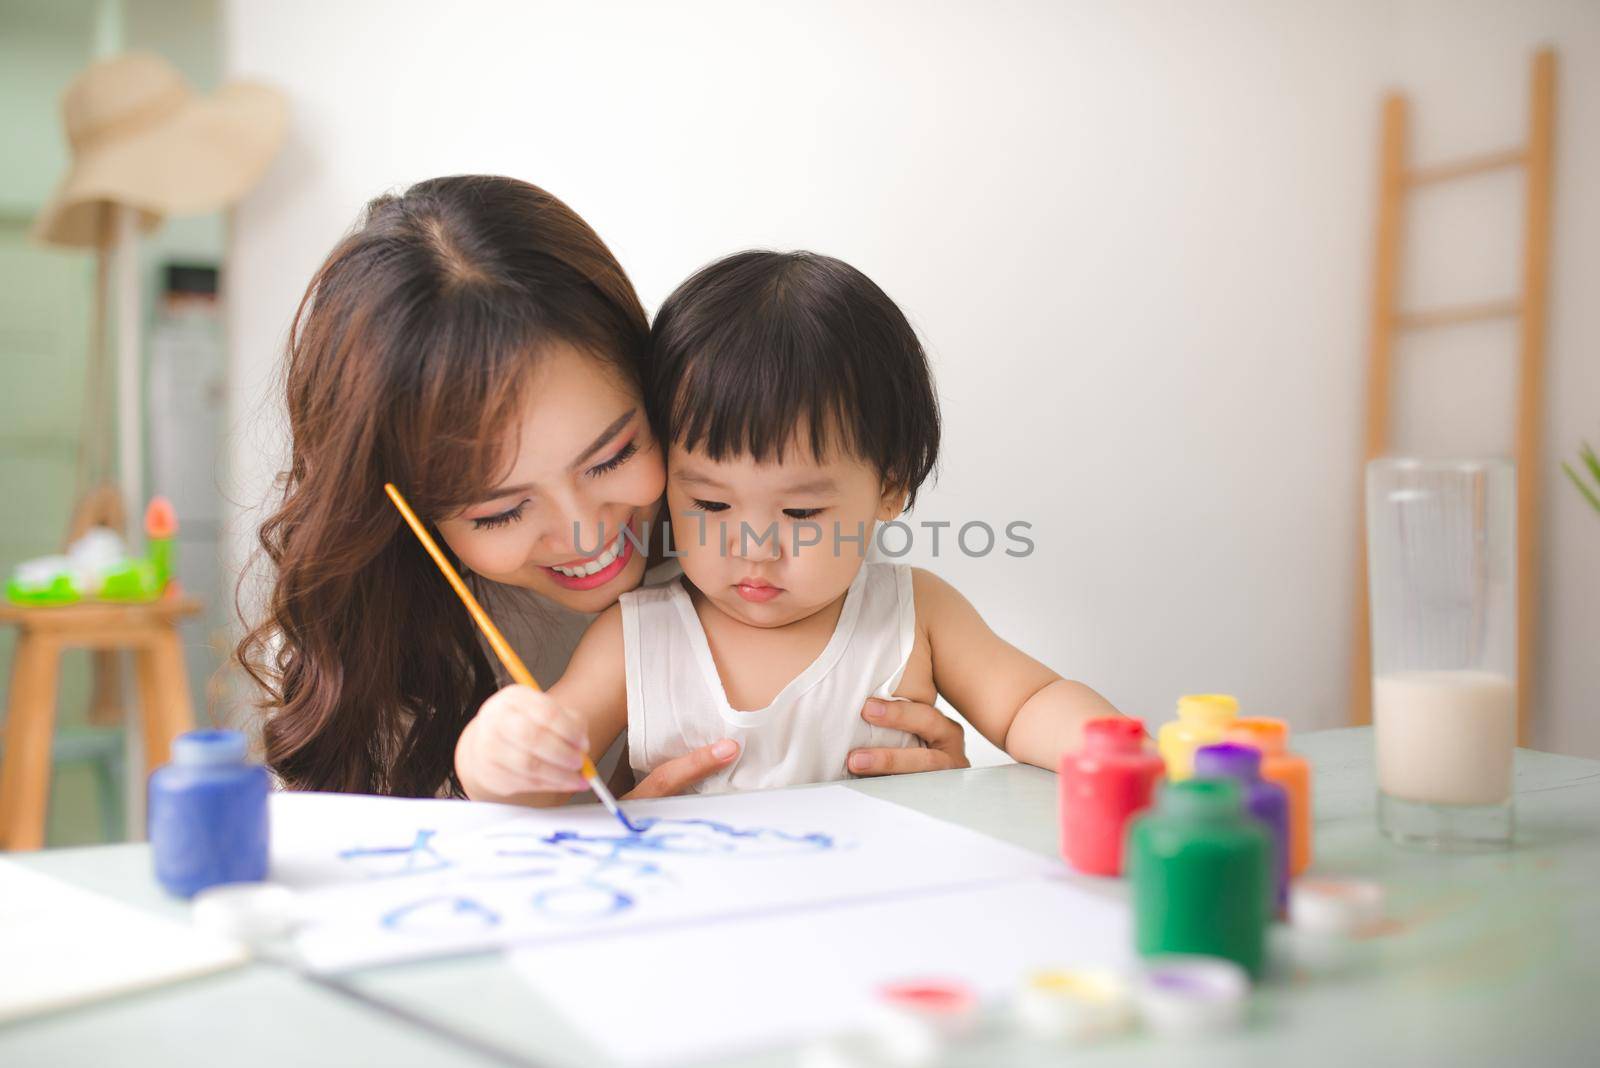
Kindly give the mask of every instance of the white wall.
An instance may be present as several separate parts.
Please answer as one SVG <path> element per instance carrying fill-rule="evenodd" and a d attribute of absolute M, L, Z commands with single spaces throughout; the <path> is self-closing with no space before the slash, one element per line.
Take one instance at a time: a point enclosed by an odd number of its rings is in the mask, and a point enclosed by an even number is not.
<path fill-rule="evenodd" d="M 265 401 L 290 315 L 307 277 L 369 196 L 434 174 L 486 170 L 529 178 L 564 197 L 608 239 L 652 308 L 695 266 L 742 246 L 808 247 L 843 257 L 870 273 L 911 315 L 935 357 L 948 429 L 941 480 L 918 508 L 919 519 L 1031 520 L 1039 551 L 1027 561 L 947 555 L 935 564 L 1010 638 L 1137 714 L 1164 719 L 1178 693 L 1222 688 L 1307 730 L 1345 718 L 1377 106 L 1382 86 L 1415 70 L 1430 114 L 1521 89 L 1529 42 L 1554 31 L 1566 57 L 1551 384 L 1553 453 L 1573 452 L 1578 434 L 1600 432 L 1593 314 L 1579 308 L 1580 284 L 1594 285 L 1594 215 L 1580 190 L 1595 183 L 1592 107 L 1598 19 L 1576 2 L 1499 15 L 1499 5 L 1286 3 L 624 4 L 232 3 L 225 37 L 228 68 L 284 86 L 296 112 L 291 144 L 260 190 L 236 214 L 231 270 L 238 499 L 260 501 L 281 453 L 281 422 Z M 1600 692 L 1600 668 L 1584 655 L 1600 631 L 1600 524 L 1552 480 L 1550 687 L 1540 743 L 1600 756 L 1600 725 L 1584 702 Z M 1478 133 L 1423 123 L 1424 144 L 1444 154 Z"/>

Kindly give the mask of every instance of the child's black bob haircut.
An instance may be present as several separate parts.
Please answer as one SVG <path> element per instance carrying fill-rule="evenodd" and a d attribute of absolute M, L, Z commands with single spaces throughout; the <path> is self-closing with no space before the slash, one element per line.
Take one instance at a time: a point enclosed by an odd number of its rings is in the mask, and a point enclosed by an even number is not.
<path fill-rule="evenodd" d="M 875 466 L 886 487 L 905 494 L 907 508 L 935 467 L 940 439 L 940 415 L 927 359 L 911 325 L 890 298 L 864 274 L 840 260 L 808 252 L 745 251 L 716 261 L 691 276 L 666 299 L 654 322 L 645 380 L 651 416 L 664 441 L 704 453 L 714 460 L 747 455 L 759 462 L 779 461 L 802 426 L 818 461 L 835 448 Z"/>

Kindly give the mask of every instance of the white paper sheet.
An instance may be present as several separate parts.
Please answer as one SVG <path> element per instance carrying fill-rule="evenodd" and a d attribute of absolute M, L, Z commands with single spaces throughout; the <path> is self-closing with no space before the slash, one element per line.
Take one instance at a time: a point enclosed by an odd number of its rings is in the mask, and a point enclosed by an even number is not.
<path fill-rule="evenodd" d="M 224 969 L 244 962 L 249 956 L 241 945 L 54 879 L 16 864 L 0 862 L 0 1022 Z"/>
<path fill-rule="evenodd" d="M 811 911 L 523 948 L 511 954 L 518 971 L 611 1058 L 635 1066 L 693 1062 L 807 1040 L 864 1026 L 863 1015 L 881 984 L 898 980 L 934 978 L 964 982 L 986 1000 L 1002 998 L 1033 970 L 1068 967 L 1126 968 L 1132 962 L 1127 905 L 1091 894 L 1064 881 L 1033 879 Z"/>
<path fill-rule="evenodd" d="M 644 835 L 628 835 L 599 805 L 533 810 L 444 802 L 286 794 L 273 797 L 273 877 L 304 891 L 305 922 L 295 946 L 310 968 L 333 970 L 538 940 L 585 938 L 604 933 L 874 899 L 898 901 L 920 892 L 1047 875 L 1060 867 L 1054 861 L 841 786 L 803 790 L 669 799 L 629 804 L 630 817 L 654 821 Z"/>

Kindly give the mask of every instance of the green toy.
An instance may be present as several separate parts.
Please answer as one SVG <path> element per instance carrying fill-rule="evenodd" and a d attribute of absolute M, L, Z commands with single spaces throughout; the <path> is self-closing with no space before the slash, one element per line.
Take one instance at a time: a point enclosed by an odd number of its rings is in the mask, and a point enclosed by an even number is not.
<path fill-rule="evenodd" d="M 99 600 L 115 602 L 145 602 L 157 599 L 164 587 L 158 580 L 156 569 L 149 559 L 135 558 L 103 574 L 98 595 Z"/>
<path fill-rule="evenodd" d="M 171 505 L 163 496 L 151 499 L 145 518 L 148 551 L 146 557 L 126 558 L 119 539 L 109 531 L 93 532 L 76 542 L 66 556 L 45 557 L 23 563 L 16 568 L 6 585 L 6 597 L 14 604 L 34 606 L 65 605 L 88 599 L 122 603 L 142 603 L 157 600 L 167 591 L 172 578 L 177 521 Z"/>
<path fill-rule="evenodd" d="M 8 580 L 6 586 L 6 598 L 14 604 L 33 606 L 71 604 L 81 599 L 71 574 L 63 570 L 50 569 L 44 574 L 30 573 L 24 564 Z M 44 561 L 33 561 L 35 565 Z M 59 558 L 47 558 L 52 561 Z"/>

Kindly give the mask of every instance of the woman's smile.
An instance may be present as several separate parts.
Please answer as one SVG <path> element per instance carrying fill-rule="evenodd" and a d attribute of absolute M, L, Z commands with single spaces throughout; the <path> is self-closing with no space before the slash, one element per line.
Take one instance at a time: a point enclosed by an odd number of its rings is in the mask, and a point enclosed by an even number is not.
<path fill-rule="evenodd" d="M 614 540 L 595 556 L 543 567 L 553 581 L 567 589 L 582 591 L 598 588 L 613 579 L 625 569 L 635 551 L 632 539 L 627 535 L 631 532 L 632 522 L 631 518 L 625 529 L 618 532 Z"/>

